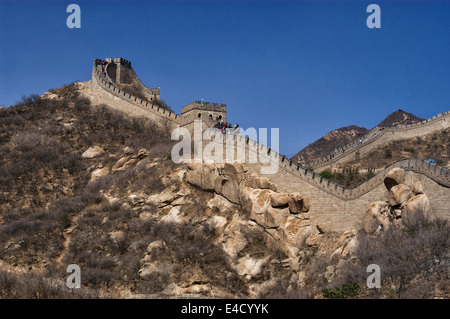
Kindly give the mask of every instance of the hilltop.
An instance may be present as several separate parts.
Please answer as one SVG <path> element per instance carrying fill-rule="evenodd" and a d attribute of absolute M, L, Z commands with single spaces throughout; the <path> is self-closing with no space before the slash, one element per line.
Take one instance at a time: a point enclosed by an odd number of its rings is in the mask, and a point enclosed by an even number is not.
<path fill-rule="evenodd" d="M 397 127 L 403 125 L 407 125 L 411 124 L 418 123 L 424 120 L 423 118 L 418 117 L 413 114 L 404 111 L 400 109 L 390 114 L 382 121 L 376 126 L 378 127 L 382 127 L 386 128 L 391 127 Z"/>

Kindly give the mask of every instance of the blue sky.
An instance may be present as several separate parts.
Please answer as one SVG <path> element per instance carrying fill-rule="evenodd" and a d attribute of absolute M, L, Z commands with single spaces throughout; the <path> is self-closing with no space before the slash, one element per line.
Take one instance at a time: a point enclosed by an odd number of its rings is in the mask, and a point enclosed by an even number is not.
<path fill-rule="evenodd" d="M 280 152 L 290 156 L 333 129 L 354 124 L 371 129 L 393 111 L 401 109 L 425 118 L 450 109 L 450 1 L 218 1 L 78 1 L 12 1 L 0 0 L 0 105 L 12 105 L 24 95 L 39 94 L 72 82 L 90 80 L 92 64 L 95 58 L 120 57 L 130 60 L 138 76 L 148 87 L 161 87 L 161 97 L 179 114 L 182 106 L 199 99 L 227 104 L 229 121 L 245 127 L 280 128 Z M 68 29 L 66 8 L 71 2 L 81 6 L 81 29 Z M 373 2 L 381 7 L 381 29 L 368 29 L 366 7 Z"/>

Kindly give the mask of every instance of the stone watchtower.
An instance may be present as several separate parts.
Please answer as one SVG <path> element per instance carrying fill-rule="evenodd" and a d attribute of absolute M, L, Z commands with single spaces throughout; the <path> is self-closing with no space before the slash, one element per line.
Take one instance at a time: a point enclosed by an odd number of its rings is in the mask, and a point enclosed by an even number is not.
<path fill-rule="evenodd" d="M 181 121 L 180 126 L 187 128 L 190 132 L 193 137 L 194 125 L 194 121 L 198 120 L 202 121 L 202 129 L 204 130 L 215 126 L 217 122 L 226 122 L 226 104 L 220 104 L 207 102 L 195 101 L 183 107 L 182 106 Z"/>

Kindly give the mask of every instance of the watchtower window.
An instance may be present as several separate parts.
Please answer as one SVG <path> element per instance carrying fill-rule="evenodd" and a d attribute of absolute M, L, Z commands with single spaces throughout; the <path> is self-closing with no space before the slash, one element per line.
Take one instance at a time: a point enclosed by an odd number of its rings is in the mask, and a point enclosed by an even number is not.
<path fill-rule="evenodd" d="M 198 118 L 201 118 L 201 113 L 198 113 Z"/>
<path fill-rule="evenodd" d="M 222 119 L 222 115 L 219 115 L 218 118 L 220 121 Z"/>

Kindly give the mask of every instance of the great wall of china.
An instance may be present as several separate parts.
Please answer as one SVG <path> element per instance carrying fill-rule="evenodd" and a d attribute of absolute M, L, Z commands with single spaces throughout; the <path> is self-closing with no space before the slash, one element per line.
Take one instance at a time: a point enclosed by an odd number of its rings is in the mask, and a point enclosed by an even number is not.
<path fill-rule="evenodd" d="M 297 164 L 272 149 L 245 136 L 235 135 L 236 151 L 239 145 L 245 145 L 246 155 L 256 151 L 269 157 L 271 165 L 279 165 L 276 173 L 263 175 L 277 186 L 278 191 L 304 193 L 310 197 L 310 216 L 312 225 L 320 225 L 334 231 L 344 231 L 357 228 L 371 202 L 386 199 L 388 194 L 383 182 L 384 177 L 389 170 L 395 167 L 400 167 L 406 171 L 405 183 L 412 186 L 416 181 L 420 181 L 430 201 L 431 207 L 437 216 L 450 219 L 450 211 L 448 207 L 448 200 L 450 196 L 450 182 L 449 169 L 438 166 L 425 160 L 413 159 L 407 159 L 392 164 L 367 181 L 354 188 L 344 188 Z M 173 127 L 188 127 L 196 118 L 205 120 L 206 115 L 222 115 L 226 120 L 226 105 L 196 101 L 184 107 L 181 116 L 158 107 L 153 101 L 145 101 L 118 88 L 114 83 L 113 77 L 108 72 L 104 75 L 99 67 L 99 60 L 95 60 L 94 64 L 90 89 L 96 103 L 103 103 L 137 117 L 146 116 L 158 122 L 162 122 Z M 400 139 L 427 134 L 436 130 L 448 127 L 449 113 L 442 113 L 431 119 L 418 124 L 400 128 L 388 129 L 377 132 L 370 132 L 365 142 L 355 147 L 345 147 L 314 166 L 323 169 L 344 160 L 358 150 L 363 154 L 393 138 Z M 261 167 L 268 164 L 254 163 L 245 164 L 249 173 L 255 173 L 261 175 Z M 108 59 L 109 63 L 126 61 L 124 67 L 131 68 L 130 62 L 120 58 Z M 106 69 L 114 69 L 117 75 L 117 65 L 115 69 L 109 65 Z"/>

